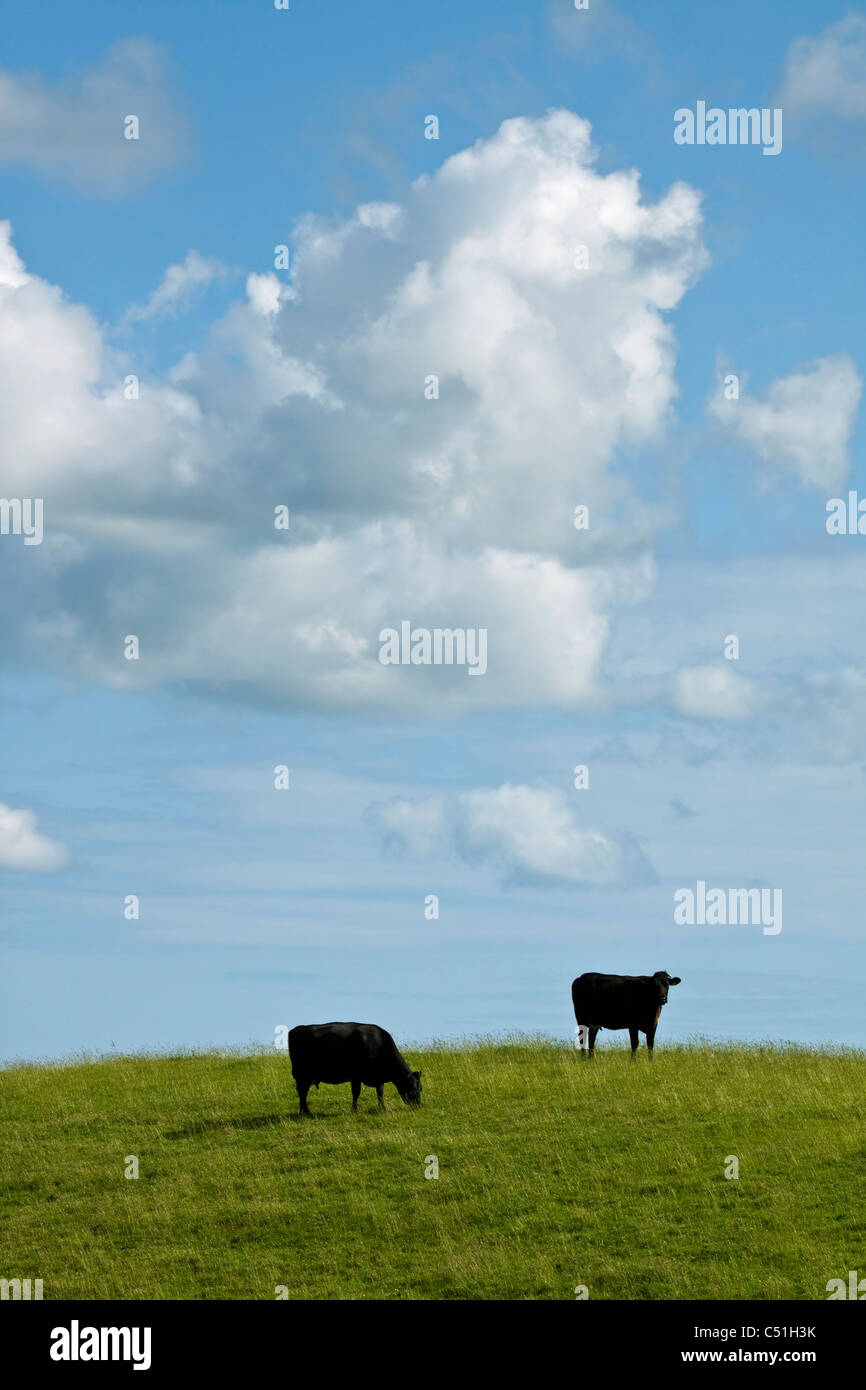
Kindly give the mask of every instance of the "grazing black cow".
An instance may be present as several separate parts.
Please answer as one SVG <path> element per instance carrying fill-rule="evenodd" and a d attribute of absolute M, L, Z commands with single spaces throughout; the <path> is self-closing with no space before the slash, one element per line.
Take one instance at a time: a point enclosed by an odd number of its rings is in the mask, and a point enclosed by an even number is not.
<path fill-rule="evenodd" d="M 351 1022 L 334 1022 L 325 1024 L 296 1026 L 289 1031 L 288 1040 L 292 1069 L 300 1102 L 300 1115 L 311 1115 L 306 1101 L 310 1085 L 352 1083 L 352 1110 L 356 1111 L 362 1084 L 376 1088 L 380 1111 L 384 1110 L 383 1087 L 388 1081 L 394 1084 L 404 1102 L 413 1107 L 420 1105 L 421 1072 L 411 1070 L 388 1032 L 376 1025 Z"/>
<path fill-rule="evenodd" d="M 612 1030 L 629 1029 L 633 1060 L 639 1045 L 639 1032 L 645 1033 L 649 1057 L 653 1055 L 654 1039 L 662 1007 L 667 1003 L 669 987 L 680 984 L 681 979 L 660 971 L 651 976 L 630 976 L 587 973 L 575 979 L 572 985 L 572 997 L 577 1024 L 588 1031 L 589 1059 L 593 1059 L 596 1035 L 600 1028 Z M 581 1039 L 581 1054 L 586 1059 L 586 1047 Z"/>

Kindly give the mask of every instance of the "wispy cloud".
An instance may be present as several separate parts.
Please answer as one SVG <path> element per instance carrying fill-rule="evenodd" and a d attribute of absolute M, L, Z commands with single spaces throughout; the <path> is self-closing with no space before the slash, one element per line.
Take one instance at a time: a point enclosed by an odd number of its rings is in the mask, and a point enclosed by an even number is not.
<path fill-rule="evenodd" d="M 743 719 L 757 712 L 761 704 L 759 688 L 753 680 L 737 672 L 724 661 L 680 670 L 676 675 L 674 683 L 674 700 L 677 711 L 690 717 L 733 720 Z"/>
<path fill-rule="evenodd" d="M 727 399 L 718 382 L 710 401 L 710 411 L 733 436 L 753 450 L 765 464 L 793 471 L 804 485 L 826 491 L 843 485 L 850 468 L 849 448 L 862 389 L 862 379 L 852 359 L 846 353 L 821 358 L 772 383 L 764 396 L 741 395 L 739 399 Z"/>
<path fill-rule="evenodd" d="M 125 319 L 131 321 L 143 321 L 177 314 L 189 305 L 195 294 L 214 280 L 225 274 L 225 269 L 219 261 L 203 257 L 196 250 L 190 250 L 183 262 L 169 266 L 160 283 L 144 305 L 134 305 L 126 312 Z"/>
<path fill-rule="evenodd" d="M 48 175 L 60 177 L 94 193 L 116 194 L 147 183 L 159 172 L 185 159 L 190 147 L 190 124 L 169 84 L 166 55 L 159 46 L 144 38 L 129 38 L 111 46 L 102 65 L 51 84 L 38 73 L 14 73 L 0 68 L 0 164 L 24 164 Z M 132 115 L 138 122 L 138 139 L 126 138 L 133 127 L 125 124 Z"/>
<path fill-rule="evenodd" d="M 585 826 L 561 789 L 505 784 L 495 789 L 481 789 L 412 801 L 400 798 L 371 808 L 371 816 L 385 836 L 386 846 L 423 858 L 453 855 L 469 865 L 490 865 L 508 884 L 569 887 L 619 887 L 654 881 L 654 872 L 634 836 Z"/>
<path fill-rule="evenodd" d="M 866 121 L 866 17 L 853 11 L 845 18 L 828 26 L 817 36 L 800 36 L 793 41 L 787 53 L 779 100 L 783 104 L 786 116 L 817 117 L 831 116 L 836 119 Z"/>

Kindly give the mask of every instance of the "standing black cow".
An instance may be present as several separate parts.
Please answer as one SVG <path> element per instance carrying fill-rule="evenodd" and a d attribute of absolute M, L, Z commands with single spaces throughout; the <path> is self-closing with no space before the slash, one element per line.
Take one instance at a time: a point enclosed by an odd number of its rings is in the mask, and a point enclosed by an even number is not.
<path fill-rule="evenodd" d="M 292 1069 L 299 1098 L 301 1115 L 311 1115 L 307 1102 L 307 1095 L 311 1085 L 352 1083 L 352 1110 L 356 1111 L 362 1084 L 376 1088 L 380 1111 L 384 1110 L 383 1087 L 388 1081 L 394 1084 L 404 1102 L 415 1108 L 420 1104 L 421 1072 L 411 1070 L 387 1031 L 375 1025 L 350 1022 L 334 1022 L 325 1024 L 297 1026 L 290 1030 L 288 1040 Z"/>
<path fill-rule="evenodd" d="M 653 1055 L 654 1039 L 662 1007 L 667 1003 L 669 987 L 680 984 L 681 979 L 660 971 L 651 976 L 629 976 L 586 973 L 575 979 L 572 985 L 572 997 L 577 1024 L 588 1031 L 589 1059 L 593 1059 L 596 1035 L 600 1028 L 612 1030 L 629 1029 L 633 1060 L 639 1045 L 639 1032 L 645 1033 L 649 1057 Z M 581 1053 L 586 1059 L 586 1050 L 582 1040 Z"/>

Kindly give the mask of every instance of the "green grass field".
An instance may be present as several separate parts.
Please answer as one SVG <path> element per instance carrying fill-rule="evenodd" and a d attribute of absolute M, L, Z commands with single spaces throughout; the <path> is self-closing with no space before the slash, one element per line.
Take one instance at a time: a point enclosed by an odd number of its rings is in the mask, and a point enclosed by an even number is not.
<path fill-rule="evenodd" d="M 375 1093 L 364 1088 L 357 1115 L 351 1115 L 349 1086 L 311 1091 L 312 1120 L 300 1120 L 286 1053 L 116 1057 L 55 1066 L 19 1066 L 0 1071 L 0 1277 L 43 1278 L 45 1299 L 272 1299 L 281 1284 L 293 1299 L 574 1299 L 576 1285 L 586 1285 L 591 1299 L 826 1299 L 826 1280 L 865 1268 L 864 1203 L 866 1056 L 768 1047 L 659 1045 L 655 1060 L 630 1063 L 625 1036 L 604 1035 L 595 1062 L 586 1065 L 567 1044 L 525 1039 L 403 1051 L 424 1073 L 423 1107 L 413 1113 L 386 1087 L 387 1113 L 377 1114 Z M 123 1176 L 129 1154 L 139 1159 L 139 1179 Z M 739 1158 L 739 1180 L 723 1176 L 730 1155 Z M 425 1178 L 429 1155 L 438 1158 L 439 1178 Z"/>

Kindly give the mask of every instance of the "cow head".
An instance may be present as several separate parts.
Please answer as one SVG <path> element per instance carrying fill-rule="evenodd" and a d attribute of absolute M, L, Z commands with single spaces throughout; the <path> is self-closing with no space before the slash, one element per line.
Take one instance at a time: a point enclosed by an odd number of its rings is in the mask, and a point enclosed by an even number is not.
<path fill-rule="evenodd" d="M 666 972 L 656 972 L 653 978 L 659 988 L 660 994 L 660 1003 L 663 1005 L 667 1003 L 669 987 L 677 985 L 681 982 L 680 977 L 672 977 Z"/>
<path fill-rule="evenodd" d="M 422 1071 L 409 1071 L 406 1076 L 404 1081 L 399 1090 L 401 1097 L 405 1103 L 414 1108 L 419 1107 L 422 1087 L 421 1080 Z"/>

